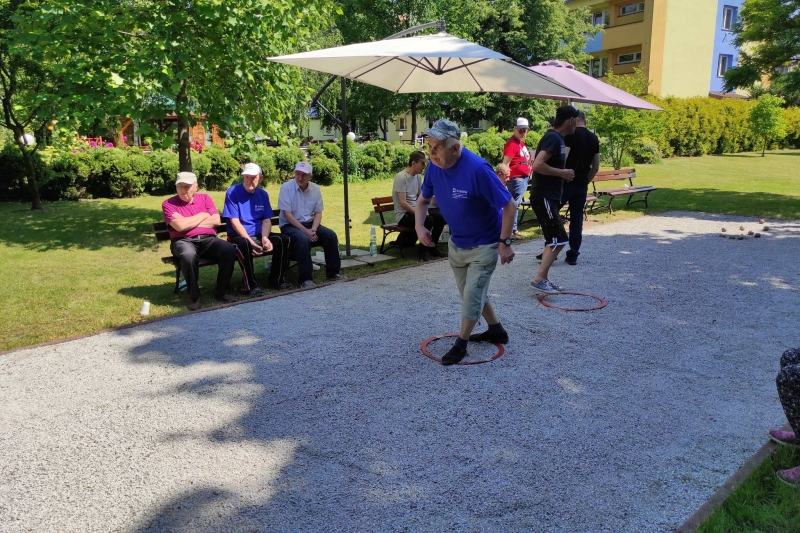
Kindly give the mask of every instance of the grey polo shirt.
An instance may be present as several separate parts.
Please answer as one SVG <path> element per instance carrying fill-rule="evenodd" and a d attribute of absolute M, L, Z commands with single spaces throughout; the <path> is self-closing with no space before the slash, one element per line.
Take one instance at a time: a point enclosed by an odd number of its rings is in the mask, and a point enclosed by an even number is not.
<path fill-rule="evenodd" d="M 307 189 L 303 192 L 298 186 L 296 181 L 293 179 L 282 185 L 279 193 L 278 208 L 281 212 L 279 218 L 279 225 L 283 226 L 289 223 L 284 216 L 284 211 L 290 211 L 300 223 L 312 221 L 315 213 L 321 213 L 323 210 L 323 202 L 320 187 L 315 183 L 309 182 Z"/>
<path fill-rule="evenodd" d="M 400 221 L 406 213 L 400 203 L 398 193 L 403 191 L 406 195 L 406 201 L 410 206 L 415 207 L 420 189 L 421 183 L 420 175 L 410 175 L 404 170 L 397 174 L 394 180 L 392 195 L 393 199 L 396 222 Z"/>

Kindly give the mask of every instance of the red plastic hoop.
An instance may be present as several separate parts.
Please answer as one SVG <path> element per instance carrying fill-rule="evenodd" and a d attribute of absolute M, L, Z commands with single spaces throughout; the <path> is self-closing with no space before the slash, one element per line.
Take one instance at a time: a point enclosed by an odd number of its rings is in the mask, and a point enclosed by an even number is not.
<path fill-rule="evenodd" d="M 430 342 L 447 337 L 457 337 L 459 334 L 452 333 L 450 334 L 443 334 L 431 337 L 425 340 L 421 345 L 421 352 L 427 357 L 437 362 L 441 363 L 441 358 L 434 356 L 428 351 L 427 347 Z M 498 349 L 498 353 L 488 359 L 482 360 L 462 362 L 458 363 L 458 365 L 473 365 L 487 363 L 496 360 L 504 354 L 504 345 L 497 343 L 493 343 Z"/>
<path fill-rule="evenodd" d="M 566 291 L 553 294 L 542 294 L 537 297 L 539 303 L 547 307 L 567 311 L 590 311 L 602 309 L 607 305 L 607 300 L 599 296 L 583 293 Z M 599 304 L 593 307 L 585 308 L 571 308 L 554 305 L 546 301 L 547 296 L 556 296 L 558 295 L 572 295 L 589 297 L 599 301 Z"/>

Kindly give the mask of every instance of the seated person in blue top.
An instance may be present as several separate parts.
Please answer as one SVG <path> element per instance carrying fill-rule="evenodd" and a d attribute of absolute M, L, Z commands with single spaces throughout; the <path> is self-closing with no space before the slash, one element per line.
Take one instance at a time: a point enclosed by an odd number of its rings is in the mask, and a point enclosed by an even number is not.
<path fill-rule="evenodd" d="M 283 278 L 288 268 L 290 239 L 286 235 L 271 233 L 272 226 L 271 219 L 274 215 L 267 191 L 258 187 L 262 177 L 261 169 L 256 163 L 247 163 L 242 172 L 243 182 L 232 186 L 226 192 L 223 215 L 228 218 L 227 225 L 228 240 L 237 246 L 242 253 L 241 259 L 245 288 L 251 296 L 259 296 L 262 292 L 254 278 L 253 257 L 272 252 L 272 259 L 268 283 L 269 288 L 284 290 L 292 287 Z"/>
<path fill-rule="evenodd" d="M 312 247 L 321 246 L 324 251 L 327 280 L 335 281 L 347 279 L 340 271 L 341 263 L 337 236 L 335 232 L 321 225 L 323 202 L 320 188 L 317 184 L 310 181 L 313 173 L 312 165 L 306 162 L 298 162 L 295 167 L 295 179 L 281 185 L 278 203 L 280 211 L 279 221 L 282 234 L 289 236 L 294 257 L 298 264 L 300 287 L 304 288 L 316 286 L 312 279 L 313 266 L 309 252 Z"/>
<path fill-rule="evenodd" d="M 460 145 L 460 129 L 452 121 L 442 119 L 435 122 L 432 128 L 427 130 L 430 162 L 415 208 L 415 226 L 420 242 L 427 246 L 433 246 L 430 231 L 423 225 L 434 194 L 442 214 L 450 226 L 449 259 L 462 301 L 461 312 L 462 317 L 460 331 L 454 345 L 442 358 L 443 366 L 459 363 L 467 354 L 467 341 L 508 343 L 508 336 L 488 299 L 488 285 L 499 255 L 502 264 L 510 263 L 514 257 L 511 236 L 517 206 L 509 192 L 499 179 L 489 163 Z M 481 315 L 487 321 L 488 330 L 479 334 L 471 334 Z"/>

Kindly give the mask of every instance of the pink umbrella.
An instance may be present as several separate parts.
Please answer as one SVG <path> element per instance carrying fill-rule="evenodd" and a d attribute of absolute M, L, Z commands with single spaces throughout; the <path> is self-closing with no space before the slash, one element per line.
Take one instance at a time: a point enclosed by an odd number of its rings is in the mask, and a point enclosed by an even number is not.
<path fill-rule="evenodd" d="M 600 104 L 633 109 L 652 110 L 662 110 L 661 108 L 581 72 L 575 69 L 573 65 L 562 61 L 550 60 L 528 68 L 533 71 L 546 76 L 552 79 L 573 91 L 581 94 L 583 98 L 571 98 L 569 102 L 578 102 Z M 557 95 L 550 98 L 558 99 Z"/>

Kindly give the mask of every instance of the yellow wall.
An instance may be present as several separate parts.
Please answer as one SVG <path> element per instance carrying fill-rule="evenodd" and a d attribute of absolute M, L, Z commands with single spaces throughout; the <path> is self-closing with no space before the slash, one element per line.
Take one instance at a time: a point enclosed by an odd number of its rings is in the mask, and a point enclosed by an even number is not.
<path fill-rule="evenodd" d="M 666 16 L 661 20 L 654 20 L 654 24 L 664 26 L 661 46 L 654 45 L 651 51 L 651 62 L 658 49 L 662 48 L 659 86 L 657 92 L 655 85 L 651 86 L 652 91 L 664 96 L 688 97 L 693 96 L 708 96 L 711 72 L 709 59 L 713 54 L 717 2 L 706 0 L 655 0 L 665 4 Z M 656 15 L 660 15 L 660 11 L 656 9 Z M 656 42 L 655 34 L 651 41 Z"/>

